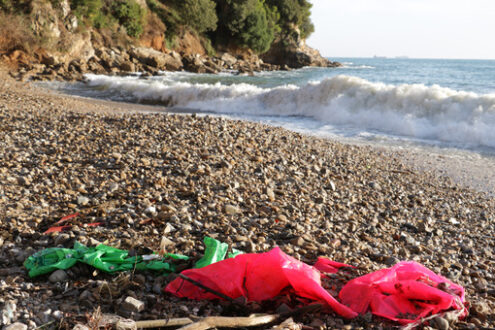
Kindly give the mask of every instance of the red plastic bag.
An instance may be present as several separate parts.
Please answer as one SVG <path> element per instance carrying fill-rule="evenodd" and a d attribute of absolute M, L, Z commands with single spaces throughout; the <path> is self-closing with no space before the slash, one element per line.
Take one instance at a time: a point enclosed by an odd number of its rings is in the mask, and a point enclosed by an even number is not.
<path fill-rule="evenodd" d="M 312 266 L 321 272 L 326 273 L 337 273 L 340 268 L 344 267 L 355 268 L 354 266 L 349 265 L 330 260 L 330 259 L 322 257 L 318 257 L 317 262 Z"/>
<path fill-rule="evenodd" d="M 341 301 L 357 313 L 364 314 L 369 310 L 374 314 L 405 324 L 414 322 L 431 314 L 435 314 L 453 309 L 462 311 L 460 317 L 465 317 L 468 311 L 464 307 L 465 296 L 464 288 L 435 273 L 416 262 L 401 262 L 390 268 L 377 271 L 349 281 L 342 289 L 339 295 Z"/>
<path fill-rule="evenodd" d="M 242 296 L 251 301 L 262 301 L 276 297 L 284 288 L 291 287 L 297 295 L 306 298 L 324 303 L 331 307 L 335 312 L 346 318 L 354 318 L 357 313 L 340 303 L 334 298 L 321 286 L 320 277 L 320 272 L 316 269 L 285 254 L 277 247 L 268 252 L 259 254 L 243 254 L 233 258 L 221 261 L 199 269 L 184 270 L 183 274 L 210 288 L 235 299 Z M 166 287 L 165 291 L 181 297 L 186 297 L 192 299 L 219 299 L 216 295 L 203 290 L 181 278 L 177 278 Z"/>

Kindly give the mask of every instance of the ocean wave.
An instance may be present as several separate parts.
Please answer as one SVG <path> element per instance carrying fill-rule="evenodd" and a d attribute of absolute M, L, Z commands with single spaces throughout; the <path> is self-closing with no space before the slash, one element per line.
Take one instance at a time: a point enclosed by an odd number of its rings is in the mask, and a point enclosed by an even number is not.
<path fill-rule="evenodd" d="M 137 102 L 158 103 L 168 106 L 187 107 L 218 113 L 260 116 L 301 116 L 311 118 L 326 124 L 377 131 L 400 136 L 433 140 L 464 145 L 471 147 L 495 147 L 495 94 L 482 95 L 470 92 L 457 91 L 439 86 L 428 86 L 417 84 L 389 85 L 381 83 L 376 83 L 355 77 L 342 75 L 316 82 L 312 82 L 300 87 L 289 85 L 273 88 L 262 88 L 247 84 L 224 85 L 220 84 L 193 84 L 185 82 L 176 82 L 99 76 L 88 76 L 88 84 L 94 88 L 103 89 L 131 97 Z"/>
<path fill-rule="evenodd" d="M 355 65 L 357 66 L 352 65 L 348 65 L 344 63 L 345 64 L 341 67 L 339 68 L 348 69 L 375 69 L 375 67 L 374 66 L 364 65 Z"/>

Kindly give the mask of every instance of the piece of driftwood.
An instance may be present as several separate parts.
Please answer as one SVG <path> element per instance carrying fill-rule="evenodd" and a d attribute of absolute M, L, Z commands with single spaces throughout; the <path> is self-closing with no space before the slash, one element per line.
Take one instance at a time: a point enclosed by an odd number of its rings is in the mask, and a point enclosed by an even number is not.
<path fill-rule="evenodd" d="M 293 329 L 295 324 L 293 319 L 294 318 L 290 317 L 278 325 L 273 327 L 272 329 L 274 330 L 278 330 Z"/>
<path fill-rule="evenodd" d="M 169 319 L 151 320 L 135 321 L 117 316 L 113 323 L 116 323 L 116 328 L 122 330 L 129 330 L 166 327 L 181 327 L 182 330 L 199 330 L 217 328 L 219 327 L 232 328 L 251 327 L 269 324 L 281 319 L 286 319 L 292 316 L 312 312 L 319 310 L 323 306 L 320 304 L 312 304 L 287 312 L 280 314 L 254 314 L 248 317 L 223 317 L 217 316 L 202 318 L 193 321 L 191 318 L 179 318 Z"/>
<path fill-rule="evenodd" d="M 182 327 L 189 324 L 191 324 L 194 322 L 189 318 L 175 318 L 173 319 L 169 319 L 151 320 L 137 321 L 135 322 L 137 330 L 138 329 L 143 328 L 149 328 L 170 327 L 177 327 L 181 326 Z"/>
<path fill-rule="evenodd" d="M 285 319 L 291 316 L 312 312 L 314 312 L 322 308 L 322 304 L 312 304 L 296 309 L 292 311 L 280 314 L 254 314 L 248 317 L 207 317 L 197 322 L 189 324 L 179 329 L 184 330 L 204 330 L 216 328 L 236 328 L 260 326 L 269 324 L 281 319 Z"/>
<path fill-rule="evenodd" d="M 263 315 L 254 315 L 247 317 L 219 317 L 215 316 L 211 317 L 207 317 L 199 321 L 185 326 L 179 329 L 184 330 L 205 330 L 215 328 L 232 328 L 249 327 L 265 325 L 276 321 L 280 318 L 280 314 L 265 314 Z"/>

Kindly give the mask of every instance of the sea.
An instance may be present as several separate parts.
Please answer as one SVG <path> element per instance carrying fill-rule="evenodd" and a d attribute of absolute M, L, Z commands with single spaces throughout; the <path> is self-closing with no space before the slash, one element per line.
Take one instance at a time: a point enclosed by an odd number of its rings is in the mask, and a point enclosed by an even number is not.
<path fill-rule="evenodd" d="M 495 164 L 495 60 L 416 59 L 400 58 L 330 58 L 343 64 L 341 68 L 320 68 L 310 67 L 289 71 L 259 72 L 252 76 L 226 72 L 219 74 L 198 74 L 182 72 L 164 72 L 160 75 L 145 77 L 138 74 L 130 76 L 107 76 L 88 74 L 86 83 L 60 83 L 50 86 L 66 93 L 86 97 L 155 105 L 158 111 L 191 112 L 259 122 L 303 133 L 345 142 L 395 147 L 401 149 L 425 149 L 447 154 L 461 154 L 466 151 L 470 156 L 481 157 Z"/>

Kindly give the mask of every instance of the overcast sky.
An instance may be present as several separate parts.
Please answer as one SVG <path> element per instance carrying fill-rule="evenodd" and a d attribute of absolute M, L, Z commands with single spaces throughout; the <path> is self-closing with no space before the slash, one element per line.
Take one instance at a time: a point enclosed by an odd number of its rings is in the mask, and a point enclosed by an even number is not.
<path fill-rule="evenodd" d="M 308 0 L 313 4 L 312 17 L 316 30 L 307 43 L 311 46 L 319 49 L 324 56 L 337 57 L 407 56 L 417 58 L 457 58 L 480 59 L 495 59 L 495 0 Z"/>

